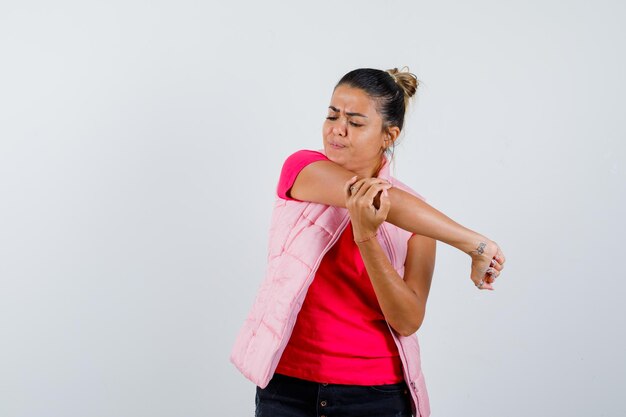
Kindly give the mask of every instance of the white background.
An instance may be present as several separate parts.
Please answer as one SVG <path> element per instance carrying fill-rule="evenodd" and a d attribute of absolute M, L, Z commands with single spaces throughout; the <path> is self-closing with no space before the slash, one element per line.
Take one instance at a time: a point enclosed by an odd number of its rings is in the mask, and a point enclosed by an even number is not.
<path fill-rule="evenodd" d="M 477 291 L 469 279 L 469 257 L 441 243 L 425 322 L 419 333 L 433 416 L 624 416 L 626 409 L 622 396 L 626 381 L 624 237 L 626 201 L 625 50 L 626 7 L 619 1 L 381 1 L 251 2 L 161 1 L 5 1 L 0 2 L 0 415 L 4 417 L 147 417 L 252 416 L 254 388 L 227 360 L 233 343 L 264 273 L 268 225 L 278 172 L 285 157 L 296 150 L 321 148 L 321 126 L 334 84 L 347 71 L 360 67 L 388 68 L 408 65 L 422 82 L 407 121 L 402 143 L 396 150 L 395 174 L 453 219 L 498 241 L 509 260 L 494 292 Z"/>

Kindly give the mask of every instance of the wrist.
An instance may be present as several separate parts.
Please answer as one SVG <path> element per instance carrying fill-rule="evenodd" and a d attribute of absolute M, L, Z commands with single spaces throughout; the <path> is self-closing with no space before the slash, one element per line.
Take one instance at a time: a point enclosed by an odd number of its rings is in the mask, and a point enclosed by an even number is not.
<path fill-rule="evenodd" d="M 376 229 L 363 229 L 356 227 L 355 228 L 353 224 L 353 240 L 357 243 L 362 242 L 369 241 L 375 238 L 377 235 L 378 230 Z"/>
<path fill-rule="evenodd" d="M 478 255 L 482 247 L 484 248 L 490 240 L 486 237 L 470 229 L 461 226 L 462 229 L 460 233 L 456 230 L 454 238 L 446 242 L 447 243 L 456 248 L 471 256 Z M 484 243 L 484 247 L 480 246 Z"/>
<path fill-rule="evenodd" d="M 495 243 L 486 237 L 481 235 L 476 235 L 472 240 L 467 242 L 464 251 L 473 259 L 487 258 L 490 259 L 495 255 L 497 251 L 497 247 Z"/>
<path fill-rule="evenodd" d="M 375 233 L 367 237 L 363 238 L 359 238 L 355 237 L 354 241 L 356 242 L 354 243 L 360 244 L 365 243 L 371 241 L 377 237 L 377 233 Z"/>

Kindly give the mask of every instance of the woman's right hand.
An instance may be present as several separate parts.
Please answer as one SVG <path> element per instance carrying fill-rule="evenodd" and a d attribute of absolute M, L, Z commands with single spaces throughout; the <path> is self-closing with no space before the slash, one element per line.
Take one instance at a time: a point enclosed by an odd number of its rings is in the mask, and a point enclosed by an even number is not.
<path fill-rule="evenodd" d="M 490 240 L 485 238 L 480 240 L 476 245 L 475 249 L 469 252 L 472 259 L 471 270 L 471 279 L 478 289 L 483 289 L 494 290 L 493 285 L 496 279 L 500 274 L 504 266 L 506 259 L 503 253 L 497 244 Z"/>

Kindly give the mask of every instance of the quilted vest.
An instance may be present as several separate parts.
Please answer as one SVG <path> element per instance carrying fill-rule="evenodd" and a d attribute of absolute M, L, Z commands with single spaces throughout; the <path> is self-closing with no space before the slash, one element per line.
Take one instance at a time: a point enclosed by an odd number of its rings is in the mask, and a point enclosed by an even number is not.
<path fill-rule="evenodd" d="M 235 342 L 230 359 L 243 375 L 260 387 L 265 388 L 271 379 L 290 337 L 308 289 L 325 254 L 338 239 L 350 220 L 348 209 L 315 203 L 287 200 L 276 198 L 269 231 L 268 260 L 266 275 L 259 289 L 251 310 Z M 399 351 L 405 380 L 410 388 L 414 416 L 419 417 L 428 417 L 430 413 L 428 393 L 421 367 L 419 343 L 416 334 L 404 338 L 389 327 Z M 377 239 L 397 273 L 403 277 L 408 238 L 413 234 L 384 221 L 379 228 Z M 386 159 L 377 176 L 391 182 L 393 186 L 423 199 L 424 198 L 389 174 L 389 164 Z"/>

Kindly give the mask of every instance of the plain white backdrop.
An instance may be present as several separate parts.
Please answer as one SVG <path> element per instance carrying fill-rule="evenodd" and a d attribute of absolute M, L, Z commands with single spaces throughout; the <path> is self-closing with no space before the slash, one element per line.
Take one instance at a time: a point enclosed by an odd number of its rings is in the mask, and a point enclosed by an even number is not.
<path fill-rule="evenodd" d="M 391 1 L 243 2 L 157 1 L 57 2 L 4 0 L 0 4 L 0 415 L 4 417 L 154 417 L 252 416 L 254 388 L 228 361 L 229 352 L 264 273 L 268 223 L 282 160 L 295 150 L 321 148 L 321 126 L 334 84 L 345 72 L 360 67 L 388 68 L 408 65 L 422 82 L 409 114 L 402 142 L 396 149 L 395 175 L 455 220 L 498 241 L 509 260 L 494 292 L 477 291 L 469 279 L 469 257 L 441 243 L 426 318 L 419 334 L 433 416 L 624 416 L 626 408 L 621 395 L 626 383 L 624 236 L 626 232 L 625 28 L 626 8 L 621 1 Z"/>

